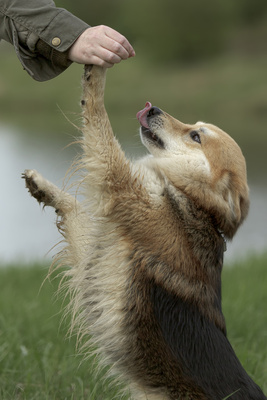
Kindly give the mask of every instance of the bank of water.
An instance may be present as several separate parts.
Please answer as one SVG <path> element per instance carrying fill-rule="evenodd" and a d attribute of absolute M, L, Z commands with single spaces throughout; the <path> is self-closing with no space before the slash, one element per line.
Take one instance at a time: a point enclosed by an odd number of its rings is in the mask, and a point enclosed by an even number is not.
<path fill-rule="evenodd" d="M 27 168 L 34 168 L 61 188 L 64 176 L 69 167 L 75 151 L 64 147 L 71 139 L 65 138 L 65 143 L 50 139 L 48 141 L 40 138 L 28 137 L 5 127 L 0 127 L 0 165 L 1 169 L 0 210 L 0 263 L 3 265 L 14 262 L 24 264 L 32 261 L 43 260 L 48 262 L 57 251 L 59 247 L 53 248 L 56 243 L 60 242 L 61 238 L 54 224 L 56 217 L 54 211 L 49 208 L 43 210 L 25 189 L 24 180 L 21 179 L 21 173 Z M 266 182 L 253 184 L 253 180 L 250 185 L 251 195 L 251 206 L 248 218 L 235 237 L 232 243 L 228 243 L 225 259 L 226 263 L 245 258 L 250 253 L 260 253 L 267 250 L 267 193 Z"/>

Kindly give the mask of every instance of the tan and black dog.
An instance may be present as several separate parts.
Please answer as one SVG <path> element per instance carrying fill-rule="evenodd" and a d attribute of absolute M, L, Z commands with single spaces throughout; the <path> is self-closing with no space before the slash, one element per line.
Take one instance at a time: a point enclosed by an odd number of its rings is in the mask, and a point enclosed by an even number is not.
<path fill-rule="evenodd" d="M 227 338 L 225 323 L 221 308 L 221 276 L 225 239 L 232 238 L 247 214 L 249 205 L 245 160 L 240 149 L 233 139 L 217 127 L 200 122 L 193 125 L 184 124 L 149 103 L 136 115 L 140 123 L 141 140 L 151 154 L 135 162 L 128 160 L 114 136 L 104 105 L 105 70 L 94 66 L 85 68 L 82 103 L 84 120 L 82 145 L 83 153 L 79 166 L 81 177 L 79 185 L 85 200 L 80 203 L 72 196 L 59 189 L 33 170 L 26 170 L 24 176 L 27 186 L 34 197 L 45 205 L 54 207 L 60 218 L 60 229 L 66 241 L 66 247 L 58 256 L 60 263 L 70 267 L 66 271 L 72 302 L 73 323 L 81 337 L 88 337 L 87 347 L 97 347 L 103 363 L 111 366 L 111 371 L 122 379 L 129 389 L 133 400 L 221 400 L 230 395 L 232 400 L 266 399 L 261 390 L 244 371 Z"/>

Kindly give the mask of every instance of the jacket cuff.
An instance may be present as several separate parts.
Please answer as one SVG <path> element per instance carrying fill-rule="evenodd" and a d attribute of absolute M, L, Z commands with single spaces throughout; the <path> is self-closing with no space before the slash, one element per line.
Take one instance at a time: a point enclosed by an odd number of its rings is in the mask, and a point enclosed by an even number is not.
<path fill-rule="evenodd" d="M 64 9 L 58 9 L 60 10 L 52 20 L 39 35 L 39 38 L 56 50 L 60 52 L 64 52 L 69 49 L 72 45 L 77 39 L 89 26 L 89 25 L 80 19 Z"/>
<path fill-rule="evenodd" d="M 36 44 L 36 49 L 37 53 L 41 55 L 51 62 L 54 65 L 61 67 L 68 67 L 71 63 L 71 62 L 68 58 L 68 50 L 61 52 L 55 49 L 49 45 L 41 39 L 39 39 Z"/>

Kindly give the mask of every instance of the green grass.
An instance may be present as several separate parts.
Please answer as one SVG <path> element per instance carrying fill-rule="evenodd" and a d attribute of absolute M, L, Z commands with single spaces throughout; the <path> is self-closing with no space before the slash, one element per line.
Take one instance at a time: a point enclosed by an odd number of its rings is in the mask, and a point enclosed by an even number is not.
<path fill-rule="evenodd" d="M 245 369 L 249 372 L 250 376 L 260 385 L 265 393 L 267 393 L 267 314 L 266 310 L 267 298 L 267 255 L 259 257 L 250 257 L 244 262 L 225 268 L 223 272 L 223 288 L 222 292 L 223 300 L 223 310 L 226 320 L 228 337 Z"/>
<path fill-rule="evenodd" d="M 62 323 L 61 301 L 55 299 L 55 293 L 59 283 L 57 279 L 51 282 L 47 281 L 42 285 L 48 270 L 39 266 L 25 267 L 18 267 L 10 266 L 5 268 L 0 268 L 0 280 L 1 284 L 0 303 L 0 400 L 7 400 L 66 400 L 88 400 L 115 399 L 116 389 L 111 388 L 108 381 L 95 376 L 95 368 L 92 359 L 88 362 L 81 363 L 82 357 L 76 355 L 76 338 L 67 339 L 68 323 Z"/>
<path fill-rule="evenodd" d="M 67 400 L 100 400 L 115 399 L 117 391 L 110 384 L 94 374 L 95 367 L 92 360 L 81 362 L 82 356 L 76 355 L 76 342 L 74 337 L 67 339 L 68 321 L 62 323 L 61 301 L 55 298 L 55 294 L 58 284 L 58 280 L 47 281 L 42 285 L 48 269 L 39 265 L 34 265 L 27 267 L 21 267 L 11 266 L 0 268 L 0 280 L 1 284 L 0 299 L 0 400 Z M 240 360 L 253 379 L 267 392 L 267 384 L 266 380 L 267 372 L 267 316 L 266 312 L 267 296 L 267 256 L 251 258 L 240 264 L 225 268 L 223 274 L 223 309 L 226 318 L 229 338 Z"/>

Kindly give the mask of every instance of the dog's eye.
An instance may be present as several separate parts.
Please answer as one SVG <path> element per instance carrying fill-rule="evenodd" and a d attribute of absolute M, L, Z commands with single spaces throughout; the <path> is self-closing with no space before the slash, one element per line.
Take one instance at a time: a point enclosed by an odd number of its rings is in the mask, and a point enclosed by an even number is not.
<path fill-rule="evenodd" d="M 199 133 L 196 131 L 192 131 L 191 133 L 190 131 L 190 136 L 192 139 L 193 140 L 200 144 L 201 144 L 201 139 Z"/>

